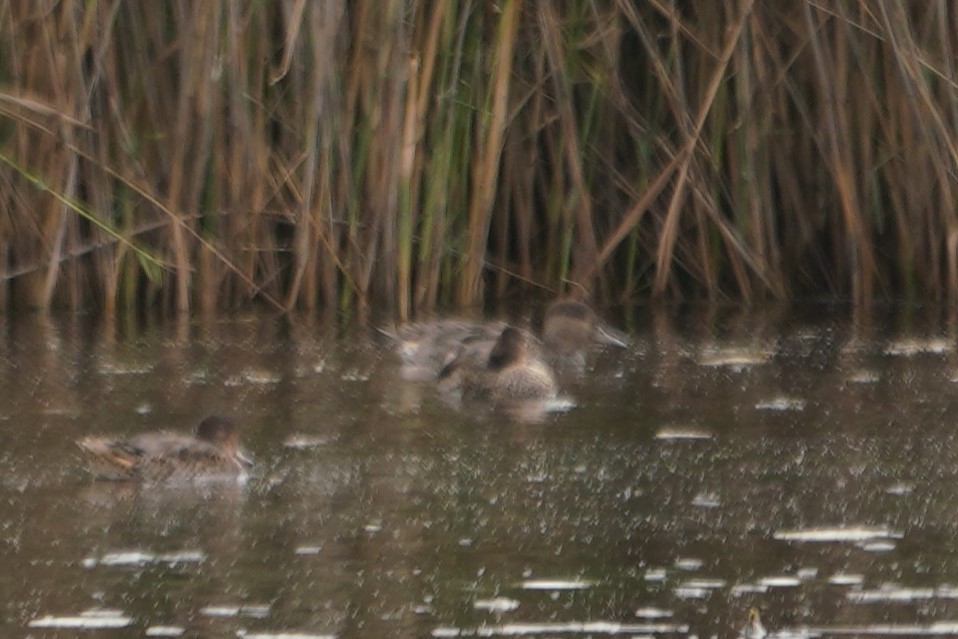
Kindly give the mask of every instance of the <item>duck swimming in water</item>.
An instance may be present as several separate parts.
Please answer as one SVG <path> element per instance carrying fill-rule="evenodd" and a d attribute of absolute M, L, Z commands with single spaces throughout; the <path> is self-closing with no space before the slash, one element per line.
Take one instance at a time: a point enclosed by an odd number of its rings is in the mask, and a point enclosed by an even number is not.
<path fill-rule="evenodd" d="M 447 393 L 458 391 L 463 397 L 473 399 L 553 399 L 557 393 L 557 383 L 551 367 L 539 357 L 534 343 L 530 343 L 531 336 L 516 327 L 506 326 L 493 343 L 485 360 L 477 364 L 474 353 L 461 354 L 444 367 L 439 376 L 440 391 Z"/>
<path fill-rule="evenodd" d="M 542 338 L 546 348 L 550 353 L 561 356 L 582 352 L 594 344 L 612 345 L 624 348 L 628 346 L 628 340 L 624 335 L 601 322 L 593 309 L 583 301 L 572 297 L 556 299 L 546 309 L 543 320 Z"/>
<path fill-rule="evenodd" d="M 409 324 L 394 330 L 380 329 L 394 340 L 403 366 L 402 376 L 407 379 L 422 380 L 434 379 L 454 359 L 465 360 L 480 366 L 484 365 L 497 339 L 508 325 L 502 321 L 487 322 L 459 319 L 443 319 Z M 612 345 L 624 348 L 628 346 L 628 339 L 624 334 L 604 324 L 589 305 L 578 297 L 571 296 L 557 299 L 546 308 L 542 324 L 542 338 L 541 342 L 529 332 L 522 329 L 526 350 L 550 362 L 562 366 L 570 363 L 583 367 L 585 352 L 594 345 Z"/>
<path fill-rule="evenodd" d="M 117 480 L 137 480 L 147 482 L 181 481 L 223 479 L 244 480 L 252 463 L 240 450 L 238 430 L 233 422 L 227 417 L 212 415 L 200 422 L 193 436 L 166 432 L 147 433 L 126 438 L 87 437 L 76 443 L 86 455 L 95 476 L 100 479 Z"/>

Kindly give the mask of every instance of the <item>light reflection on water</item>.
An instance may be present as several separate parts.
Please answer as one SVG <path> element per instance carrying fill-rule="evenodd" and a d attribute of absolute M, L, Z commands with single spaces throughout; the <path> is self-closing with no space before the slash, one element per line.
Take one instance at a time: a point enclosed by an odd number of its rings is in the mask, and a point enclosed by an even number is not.
<path fill-rule="evenodd" d="M 927 309 L 879 314 L 862 322 L 819 308 L 802 312 L 714 310 L 652 313 L 640 308 L 631 317 L 632 348 L 594 353 L 588 378 L 566 380 L 563 407 L 534 414 L 448 405 L 426 384 L 398 380 L 398 364 L 377 331 L 357 329 L 339 335 L 315 323 L 254 317 L 149 329 L 124 339 L 82 317 L 5 319 L 0 337 L 0 554 L 0 635 L 55 636 L 108 628 L 111 636 L 365 637 L 370 636 L 734 636 L 754 604 L 775 636 L 941 635 L 958 629 L 958 460 L 954 424 L 957 370 L 953 321 Z M 90 481 L 72 441 L 84 435 L 189 428 L 212 411 L 236 416 L 257 466 L 246 486 L 205 484 L 150 488 Z"/>

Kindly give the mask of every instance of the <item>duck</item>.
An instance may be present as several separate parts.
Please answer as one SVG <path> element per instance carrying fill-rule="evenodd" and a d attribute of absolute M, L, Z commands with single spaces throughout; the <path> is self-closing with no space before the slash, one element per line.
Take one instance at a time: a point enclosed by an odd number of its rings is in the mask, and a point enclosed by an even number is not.
<path fill-rule="evenodd" d="M 244 481 L 253 462 L 240 450 L 238 429 L 230 418 L 222 415 L 210 415 L 199 423 L 193 435 L 164 432 L 146 433 L 126 438 L 87 437 L 75 442 L 86 456 L 95 478 L 107 480 L 130 480 L 154 483 L 160 482 L 223 479 Z"/>
<path fill-rule="evenodd" d="M 497 339 L 507 324 L 499 321 L 485 322 L 461 319 L 439 319 L 441 320 L 417 322 L 403 326 L 394 331 L 379 329 L 394 341 L 401 363 L 401 376 L 408 380 L 436 380 L 444 368 L 455 360 L 481 366 L 485 362 Z"/>
<path fill-rule="evenodd" d="M 528 330 L 518 328 L 502 321 L 487 322 L 452 318 L 410 323 L 396 329 L 377 329 L 395 342 L 401 363 L 401 375 L 404 379 L 418 381 L 437 379 L 444 369 L 455 360 L 459 365 L 467 363 L 474 368 L 483 368 L 496 342 L 507 326 L 521 333 L 525 353 L 543 360 L 557 369 L 579 371 L 584 369 L 586 351 L 595 344 L 610 345 L 626 348 L 629 343 L 625 335 L 603 323 L 589 304 L 583 300 L 584 295 L 571 295 L 554 300 L 546 309 L 542 323 L 541 340 Z"/>
<path fill-rule="evenodd" d="M 601 322 L 592 307 L 578 297 L 569 296 L 556 299 L 546 307 L 543 319 L 542 339 L 546 349 L 550 354 L 561 357 L 571 356 L 584 351 L 594 344 L 611 345 L 627 349 L 629 342 L 625 335 Z"/>
<path fill-rule="evenodd" d="M 755 607 L 751 607 L 748 612 L 747 623 L 739 634 L 739 639 L 765 639 L 768 633 L 762 622 L 759 610 Z"/>
<path fill-rule="evenodd" d="M 439 376 L 439 388 L 443 394 L 458 393 L 462 398 L 499 400 L 514 399 L 549 399 L 557 397 L 558 387 L 555 376 L 551 368 L 539 355 L 533 338 L 525 331 L 513 326 L 506 325 L 491 345 L 484 361 L 476 363 L 476 353 L 465 348 L 442 369 Z"/>

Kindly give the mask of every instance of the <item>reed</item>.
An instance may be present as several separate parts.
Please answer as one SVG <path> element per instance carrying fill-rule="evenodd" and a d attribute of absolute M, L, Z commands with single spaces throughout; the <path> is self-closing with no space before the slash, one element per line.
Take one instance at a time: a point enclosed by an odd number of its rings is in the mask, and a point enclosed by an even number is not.
<path fill-rule="evenodd" d="M 958 302 L 958 8 L 949 2 L 720 0 L 702 3 L 572 0 L 568 2 L 380 0 L 126 3 L 0 0 L 0 308 L 96 308 L 108 315 L 138 311 L 185 313 L 261 305 L 281 310 L 386 308 L 403 319 L 441 307 L 482 305 L 510 295 L 553 294 L 577 285 L 606 300 L 625 302 L 651 297 L 755 300 L 831 296 L 866 303 L 879 298 L 927 298 Z"/>

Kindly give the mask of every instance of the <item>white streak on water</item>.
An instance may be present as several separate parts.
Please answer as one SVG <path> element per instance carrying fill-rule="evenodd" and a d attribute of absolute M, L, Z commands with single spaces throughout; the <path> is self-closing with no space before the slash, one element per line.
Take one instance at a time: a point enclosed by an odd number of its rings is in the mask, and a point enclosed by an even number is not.
<path fill-rule="evenodd" d="M 801 411 L 805 409 L 806 403 L 805 399 L 786 397 L 777 397 L 769 400 L 761 401 L 755 404 L 755 408 L 759 410 L 766 410 L 783 412 L 788 411 Z"/>
<path fill-rule="evenodd" d="M 61 628 L 84 629 L 121 628 L 130 625 L 133 621 L 132 617 L 125 616 L 123 612 L 118 610 L 95 609 L 82 612 L 75 616 L 54 617 L 50 615 L 29 621 L 28 626 L 34 628 Z"/>
<path fill-rule="evenodd" d="M 264 618 L 268 616 L 270 611 L 270 606 L 263 604 L 249 604 L 240 606 L 236 605 L 211 605 L 200 609 L 200 613 L 207 616 L 218 617 L 234 617 L 241 616 L 255 618 Z"/>
<path fill-rule="evenodd" d="M 711 592 L 709 589 L 680 586 L 673 589 L 673 594 L 680 599 L 703 599 L 709 596 Z"/>
<path fill-rule="evenodd" d="M 126 551 L 122 552 L 108 553 L 99 559 L 99 563 L 103 565 L 111 566 L 140 565 L 155 561 L 156 555 L 147 552 L 137 551 Z"/>
<path fill-rule="evenodd" d="M 644 581 L 664 581 L 666 578 L 666 570 L 659 568 L 650 568 L 645 572 L 644 577 Z"/>
<path fill-rule="evenodd" d="M 145 635 L 149 637 L 179 637 L 185 633 L 185 629 L 181 627 L 171 626 L 151 626 L 145 631 Z"/>
<path fill-rule="evenodd" d="M 850 601 L 858 603 L 905 602 L 909 602 L 936 599 L 951 600 L 958 600 L 958 587 L 950 585 L 944 585 L 933 588 L 905 588 L 892 584 L 884 584 L 879 589 L 860 591 L 853 591 L 846 593 L 846 598 Z"/>
<path fill-rule="evenodd" d="M 722 348 L 720 349 L 711 349 L 703 353 L 698 362 L 701 366 L 718 367 L 726 367 L 736 372 L 740 372 L 749 367 L 766 363 L 771 356 L 771 352 L 767 350 L 732 348 Z"/>
<path fill-rule="evenodd" d="M 714 435 L 707 431 L 698 429 L 691 427 L 670 427 L 668 426 L 661 429 L 656 433 L 655 438 L 662 440 L 708 440 L 713 439 Z"/>
<path fill-rule="evenodd" d="M 431 633 L 433 637 L 445 638 L 454 637 L 485 637 L 563 634 L 600 634 L 604 635 L 660 633 L 688 633 L 688 625 L 652 624 L 630 624 L 602 621 L 593 622 L 545 623 L 540 624 L 530 623 L 519 623 L 494 626 L 481 626 L 470 629 L 443 627 L 435 628 Z"/>
<path fill-rule="evenodd" d="M 744 594 L 766 593 L 769 589 L 769 585 L 759 584 L 736 584 L 731 588 L 730 593 L 733 596 L 740 596 Z"/>
<path fill-rule="evenodd" d="M 158 555 L 145 551 L 134 550 L 109 553 L 102 556 L 98 561 L 93 558 L 86 558 L 82 564 L 86 567 L 93 567 L 98 563 L 105 566 L 141 566 L 149 563 L 158 562 L 174 565 L 182 563 L 198 563 L 205 560 L 205 554 L 198 550 L 189 550 L 166 553 Z"/>
<path fill-rule="evenodd" d="M 896 545 L 892 542 L 883 540 L 879 541 L 868 542 L 859 544 L 859 547 L 863 550 L 869 552 L 888 552 L 895 549 Z"/>
<path fill-rule="evenodd" d="M 911 493 L 914 489 L 913 485 L 901 483 L 902 484 L 896 484 L 887 488 L 885 492 L 892 495 L 899 496 L 903 496 Z"/>
<path fill-rule="evenodd" d="M 336 639 L 336 635 L 322 634 L 298 633 L 283 632 L 273 633 L 269 632 L 263 633 L 264 632 L 248 633 L 241 630 L 236 633 L 238 637 L 246 639 Z"/>
<path fill-rule="evenodd" d="M 694 497 L 691 503 L 693 506 L 705 508 L 716 508 L 722 505 L 718 496 L 713 494 L 700 493 Z"/>
<path fill-rule="evenodd" d="M 297 555 L 318 555 L 321 551 L 321 546 L 300 546 L 295 549 L 294 553 Z"/>
<path fill-rule="evenodd" d="M 708 589 L 716 589 L 725 587 L 726 581 L 719 579 L 694 579 L 685 581 L 681 585 L 681 587 Z"/>
<path fill-rule="evenodd" d="M 478 610 L 485 610 L 495 612 L 508 612 L 516 610 L 519 606 L 520 602 L 513 599 L 502 597 L 485 600 L 477 600 L 473 603 L 473 607 Z"/>
<path fill-rule="evenodd" d="M 328 438 L 308 435 L 304 434 L 293 434 L 286 438 L 283 443 L 284 447 L 292 449 L 305 449 L 316 448 L 328 444 Z"/>
<path fill-rule="evenodd" d="M 801 581 L 797 577 L 789 576 L 775 576 L 771 577 L 765 577 L 759 580 L 759 584 L 769 588 L 796 587 L 800 585 Z"/>
<path fill-rule="evenodd" d="M 860 384 L 874 384 L 881 380 L 878 372 L 863 369 L 853 372 L 848 378 L 849 382 Z"/>
<path fill-rule="evenodd" d="M 884 350 L 885 355 L 912 356 L 920 354 L 942 354 L 950 352 L 954 350 L 954 346 L 950 340 L 943 338 L 927 338 L 923 339 L 914 338 L 898 340 L 892 343 Z"/>
<path fill-rule="evenodd" d="M 778 540 L 802 542 L 859 542 L 880 539 L 900 539 L 903 535 L 885 528 L 863 526 L 861 527 L 831 527 L 785 530 L 781 530 L 774 533 L 773 537 Z"/>
<path fill-rule="evenodd" d="M 810 627 L 804 630 L 809 633 L 820 636 L 913 636 L 937 636 L 958 634 L 958 621 L 941 621 L 926 625 L 880 624 L 857 626 L 832 626 Z"/>
<path fill-rule="evenodd" d="M 527 580 L 521 583 L 521 588 L 527 590 L 576 590 L 587 589 L 593 586 L 594 582 L 587 580 L 546 580 Z"/>
<path fill-rule="evenodd" d="M 861 585 L 865 579 L 862 574 L 856 574 L 836 573 L 827 581 L 834 585 Z"/>
<path fill-rule="evenodd" d="M 689 571 L 701 568 L 704 562 L 700 559 L 696 558 L 680 558 L 675 561 L 675 567 L 679 569 Z"/>
<path fill-rule="evenodd" d="M 646 607 L 644 608 L 640 608 L 635 611 L 635 616 L 642 618 L 651 619 L 667 618 L 673 616 L 673 611 L 650 607 Z"/>

